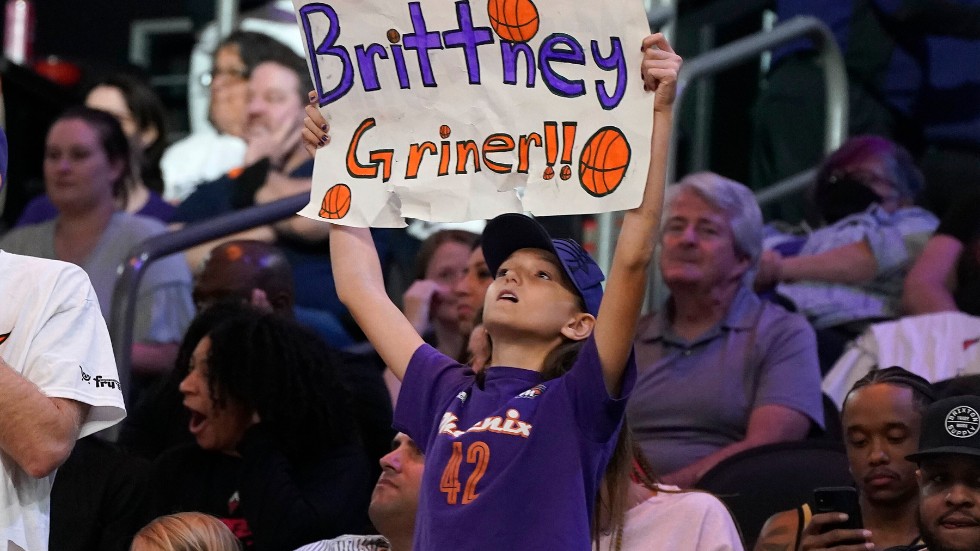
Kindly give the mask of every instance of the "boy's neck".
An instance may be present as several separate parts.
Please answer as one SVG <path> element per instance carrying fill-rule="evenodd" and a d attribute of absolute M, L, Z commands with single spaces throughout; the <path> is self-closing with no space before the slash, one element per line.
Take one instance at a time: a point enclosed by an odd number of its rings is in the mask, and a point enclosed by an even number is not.
<path fill-rule="evenodd" d="M 557 338 L 550 342 L 544 342 L 524 340 L 510 340 L 502 338 L 498 338 L 493 341 L 492 355 L 487 367 L 500 366 L 514 367 L 543 373 L 545 366 L 545 361 L 549 354 L 561 343 L 561 339 Z"/>

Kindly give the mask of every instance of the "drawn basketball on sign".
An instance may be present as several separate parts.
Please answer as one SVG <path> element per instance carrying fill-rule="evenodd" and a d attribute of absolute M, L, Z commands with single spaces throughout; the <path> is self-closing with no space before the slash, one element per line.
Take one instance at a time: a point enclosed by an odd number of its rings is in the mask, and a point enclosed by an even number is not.
<path fill-rule="evenodd" d="M 491 26 L 501 39 L 512 42 L 526 42 L 532 39 L 539 29 L 539 15 L 535 4 L 530 0 L 489 0 L 487 8 Z"/>
<path fill-rule="evenodd" d="M 591 196 L 600 197 L 613 193 L 622 181 L 629 164 L 631 156 L 630 146 L 622 132 L 618 128 L 606 126 L 600 129 L 590 137 L 583 148 L 579 162 L 579 178 L 582 186 Z"/>
<path fill-rule="evenodd" d="M 326 191 L 322 202 L 319 216 L 326 219 L 341 219 L 348 213 L 351 203 L 351 190 L 346 184 L 336 184 Z"/>

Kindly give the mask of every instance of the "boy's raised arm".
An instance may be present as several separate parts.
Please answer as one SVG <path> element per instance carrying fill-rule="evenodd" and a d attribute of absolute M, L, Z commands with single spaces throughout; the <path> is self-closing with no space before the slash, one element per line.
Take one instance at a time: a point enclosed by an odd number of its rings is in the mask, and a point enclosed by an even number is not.
<path fill-rule="evenodd" d="M 392 302 L 385 289 L 380 262 L 369 229 L 336 225 L 331 228 L 330 241 L 331 263 L 338 295 L 383 360 L 399 380 L 402 379 L 413 354 L 424 341 L 396 305 Z"/>
<path fill-rule="evenodd" d="M 631 350 L 634 335 L 647 284 L 647 271 L 654 249 L 661 220 L 669 145 L 677 78 L 682 62 L 662 34 L 658 33 L 644 39 L 642 45 L 644 56 L 641 71 L 645 88 L 655 92 L 653 133 L 651 139 L 650 163 L 642 202 L 637 208 L 626 211 L 616 246 L 604 295 L 595 327 L 595 338 L 607 389 L 611 395 L 618 395 L 625 366 Z"/>
<path fill-rule="evenodd" d="M 387 294 L 384 283 L 380 261 L 369 229 L 332 225 L 329 236 L 332 269 L 338 295 L 383 360 L 400 381 L 403 377 L 409 361 L 416 350 L 424 341 Z M 302 134 L 307 151 L 313 156 L 319 147 L 329 143 L 328 125 L 315 105 L 307 105 Z M 311 91 L 311 102 L 316 94 Z"/>

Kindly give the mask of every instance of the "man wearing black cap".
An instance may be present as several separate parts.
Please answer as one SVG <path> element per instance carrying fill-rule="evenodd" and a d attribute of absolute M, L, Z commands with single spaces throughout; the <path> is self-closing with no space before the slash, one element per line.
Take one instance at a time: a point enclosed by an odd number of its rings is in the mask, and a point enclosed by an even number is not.
<path fill-rule="evenodd" d="M 980 549 L 980 396 L 967 395 L 936 401 L 926 412 L 918 451 L 907 458 L 919 464 L 917 475 L 919 483 L 919 522 L 922 537 L 929 551 L 970 551 Z"/>

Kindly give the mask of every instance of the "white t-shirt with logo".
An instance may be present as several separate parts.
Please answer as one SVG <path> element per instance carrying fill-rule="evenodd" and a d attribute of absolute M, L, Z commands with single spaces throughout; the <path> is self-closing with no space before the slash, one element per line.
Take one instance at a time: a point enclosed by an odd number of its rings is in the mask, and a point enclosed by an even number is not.
<path fill-rule="evenodd" d="M 921 376 L 933 383 L 959 376 L 980 374 L 980 318 L 961 312 L 939 312 L 915 316 L 908 316 L 892 321 L 873 324 L 852 342 L 823 379 L 822 390 L 841 408 L 848 392 L 858 380 L 877 366 L 881 368 L 897 365 Z"/>
<path fill-rule="evenodd" d="M 0 251 L 0 356 L 13 369 L 36 385 L 47 397 L 71 399 L 91 406 L 81 428 L 80 438 L 118 423 L 125 417 L 125 409 L 107 328 L 91 283 L 82 269 L 70 263 L 16 255 Z M 0 451 L 0 551 L 25 549 L 31 551 L 48 549 L 50 495 L 54 474 L 38 479 L 23 471 L 12 458 Z"/>

